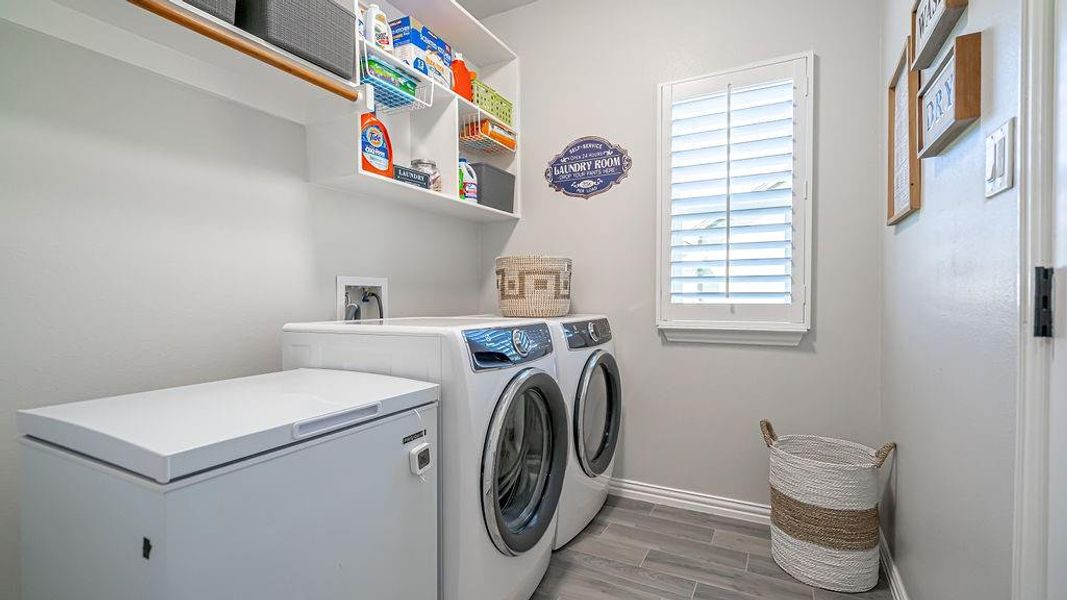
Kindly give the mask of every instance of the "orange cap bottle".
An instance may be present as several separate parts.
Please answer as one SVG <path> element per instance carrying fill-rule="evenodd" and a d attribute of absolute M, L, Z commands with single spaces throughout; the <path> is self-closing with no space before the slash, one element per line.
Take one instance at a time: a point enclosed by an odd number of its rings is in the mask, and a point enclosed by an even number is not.
<path fill-rule="evenodd" d="M 473 100 L 473 92 L 471 82 L 472 78 L 461 53 L 457 52 L 454 57 L 451 66 L 453 76 L 452 89 L 459 95 L 471 101 Z"/>

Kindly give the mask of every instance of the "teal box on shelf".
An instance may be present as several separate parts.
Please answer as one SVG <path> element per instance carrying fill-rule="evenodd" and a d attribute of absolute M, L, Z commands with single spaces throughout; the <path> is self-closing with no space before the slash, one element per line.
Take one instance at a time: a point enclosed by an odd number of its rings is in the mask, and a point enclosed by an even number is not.
<path fill-rule="evenodd" d="M 451 88 L 452 78 L 451 66 L 453 58 L 451 46 L 416 19 L 410 16 L 405 16 L 390 22 L 393 39 L 395 56 L 417 70 L 426 74 L 440 83 Z"/>

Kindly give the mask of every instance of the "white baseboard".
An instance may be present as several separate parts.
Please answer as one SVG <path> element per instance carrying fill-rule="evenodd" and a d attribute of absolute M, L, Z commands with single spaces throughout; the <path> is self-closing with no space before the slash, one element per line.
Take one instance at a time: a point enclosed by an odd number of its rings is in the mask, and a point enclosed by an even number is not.
<path fill-rule="evenodd" d="M 887 543 L 884 531 L 880 531 L 880 552 L 882 568 L 889 585 L 893 600 L 910 600 L 906 592 L 901 575 L 895 563 Z"/>
<path fill-rule="evenodd" d="M 770 505 L 761 504 L 629 480 L 614 478 L 609 482 L 609 493 L 620 497 L 643 501 L 762 524 L 770 524 Z M 879 545 L 882 567 L 889 585 L 893 600 L 909 600 L 901 575 L 895 563 L 886 541 L 884 533 L 880 531 Z"/>
<path fill-rule="evenodd" d="M 710 495 L 702 493 L 677 489 L 624 479 L 613 478 L 609 484 L 609 493 L 622 497 L 725 517 L 738 519 L 761 524 L 770 524 L 770 506 L 762 504 Z"/>

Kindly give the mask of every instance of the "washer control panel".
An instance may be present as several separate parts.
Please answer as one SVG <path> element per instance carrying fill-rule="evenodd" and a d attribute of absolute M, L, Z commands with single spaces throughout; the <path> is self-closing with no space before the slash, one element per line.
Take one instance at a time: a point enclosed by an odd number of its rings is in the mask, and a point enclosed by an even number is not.
<path fill-rule="evenodd" d="M 547 325 L 542 323 L 515 327 L 488 328 L 464 331 L 463 335 L 467 344 L 471 359 L 473 370 L 478 371 L 510 367 L 541 358 L 552 352 L 551 336 Z"/>
<path fill-rule="evenodd" d="M 562 327 L 570 349 L 588 348 L 603 344 L 611 340 L 612 336 L 610 325 L 607 319 L 596 319 L 587 321 L 579 321 L 563 323 Z"/>

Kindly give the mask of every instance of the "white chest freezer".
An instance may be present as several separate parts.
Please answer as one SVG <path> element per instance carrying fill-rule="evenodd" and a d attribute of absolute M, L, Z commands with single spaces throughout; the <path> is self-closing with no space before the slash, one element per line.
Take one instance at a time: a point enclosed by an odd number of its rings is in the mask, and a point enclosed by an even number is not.
<path fill-rule="evenodd" d="M 435 600 L 437 596 L 437 385 L 405 379 L 347 371 L 302 369 L 291 371 L 21 411 L 16 418 L 22 449 L 22 596 L 24 600 L 322 600 L 355 599 Z"/>

